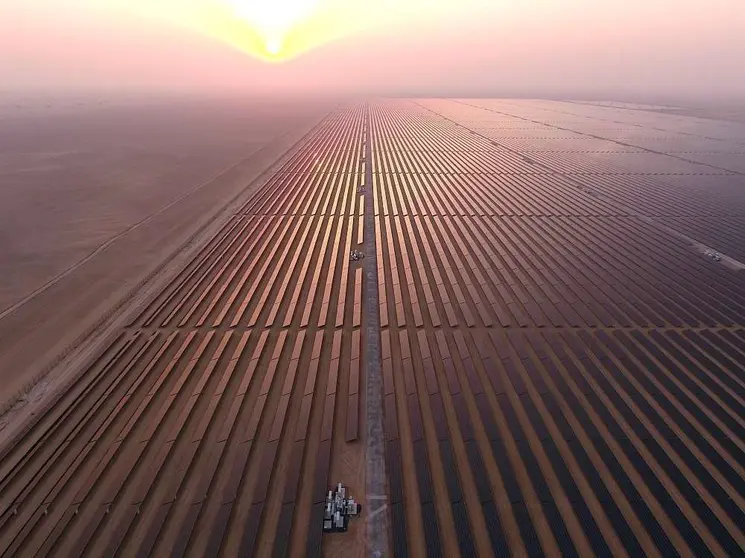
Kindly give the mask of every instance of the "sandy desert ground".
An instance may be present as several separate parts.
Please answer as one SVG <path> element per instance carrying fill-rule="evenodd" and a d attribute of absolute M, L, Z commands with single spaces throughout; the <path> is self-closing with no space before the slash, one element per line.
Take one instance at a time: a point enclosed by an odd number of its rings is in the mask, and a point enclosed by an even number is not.
<path fill-rule="evenodd" d="M 258 101 L 174 99 L 122 103 L 108 107 L 92 103 L 55 108 L 5 109 L 0 116 L 0 326 L 0 408 L 29 380 L 43 370 L 49 357 L 76 338 L 85 325 L 168 253 L 185 235 L 244 188 L 327 112 L 330 104 Z M 39 295 L 39 291 L 56 280 L 56 285 Z"/>
<path fill-rule="evenodd" d="M 167 104 L 153 103 L 138 106 L 84 107 L 61 114 L 36 111 L 32 115 L 7 113 L 0 118 L 0 244 L 3 248 L 0 264 L 0 312 L 4 310 L 83 258 L 103 243 L 150 216 L 220 172 L 246 158 L 281 135 L 317 116 L 318 107 L 286 103 L 199 101 L 174 100 Z"/>

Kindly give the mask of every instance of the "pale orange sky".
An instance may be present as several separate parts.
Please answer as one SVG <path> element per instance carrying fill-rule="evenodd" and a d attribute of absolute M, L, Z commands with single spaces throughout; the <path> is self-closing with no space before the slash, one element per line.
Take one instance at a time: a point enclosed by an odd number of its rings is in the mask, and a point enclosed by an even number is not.
<path fill-rule="evenodd" d="M 271 0 L 9 0 L 0 4 L 0 89 L 42 88 L 51 91 L 70 89 L 245 90 L 265 92 L 359 93 L 452 95 L 587 95 L 617 92 L 621 94 L 745 96 L 745 1 L 736 0 Z"/>

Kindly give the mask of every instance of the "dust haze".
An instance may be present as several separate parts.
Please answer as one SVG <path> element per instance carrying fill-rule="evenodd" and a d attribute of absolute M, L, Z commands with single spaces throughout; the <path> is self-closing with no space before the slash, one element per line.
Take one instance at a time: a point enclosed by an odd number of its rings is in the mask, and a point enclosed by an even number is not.
<path fill-rule="evenodd" d="M 745 71 L 744 0 L 0 0 L 0 556 L 607 556 L 745 556 Z M 271 28 L 288 4 L 295 8 L 292 30 Z"/>
<path fill-rule="evenodd" d="M 114 10 L 116 0 L 59 2 L 55 0 L 27 0 L 0 8 L 0 74 L 5 95 L 35 92 L 57 95 L 68 92 L 93 91 L 109 94 L 167 92 L 230 93 L 266 95 L 372 95 L 573 97 L 645 100 L 674 99 L 708 99 L 737 101 L 745 96 L 745 75 L 740 68 L 745 55 L 745 5 L 734 0 L 676 2 L 671 0 L 591 2 L 587 0 L 468 1 L 448 12 L 448 16 L 428 17 L 423 9 L 374 25 L 312 50 L 284 64 L 264 64 L 212 38 L 162 22 L 138 17 Z"/>

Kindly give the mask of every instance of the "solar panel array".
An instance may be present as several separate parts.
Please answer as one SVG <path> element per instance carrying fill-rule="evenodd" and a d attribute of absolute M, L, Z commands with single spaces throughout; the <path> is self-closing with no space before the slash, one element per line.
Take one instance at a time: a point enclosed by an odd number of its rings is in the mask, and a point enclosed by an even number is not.
<path fill-rule="evenodd" d="M 129 556 L 235 555 L 320 556 L 323 509 L 327 486 L 342 479 L 362 497 L 364 460 L 357 440 L 360 434 L 362 267 L 349 259 L 349 252 L 363 243 L 364 196 L 359 195 L 364 107 L 358 104 L 330 115 L 300 148 L 181 273 L 153 299 L 111 345 L 2 459 L 1 547 L 4 555 Z M 362 552 L 363 538 L 358 535 L 356 544 L 345 541 L 351 552 Z M 355 525 L 352 533 L 364 533 L 364 525 Z"/>
<path fill-rule="evenodd" d="M 0 456 L 0 553 L 4 556 L 320 556 L 365 554 L 365 513 L 346 535 L 321 536 L 325 490 L 340 480 L 365 506 L 365 323 L 371 312 L 379 311 L 389 543 L 393 556 L 716 556 L 745 554 L 745 274 L 736 263 L 743 260 L 745 126 L 626 108 L 545 100 L 382 100 L 350 105 L 329 115 L 266 183 L 150 302 Z M 363 263 L 373 261 L 378 268 L 379 308 L 365 297 Z M 694 240 L 734 259 L 715 262 L 690 242 Z M 375 254 L 362 221 L 375 218 Z M 352 249 L 365 253 L 361 262 L 349 259 Z"/>
<path fill-rule="evenodd" d="M 745 357 L 745 282 L 742 275 L 700 256 L 685 240 L 657 224 L 679 225 L 671 216 L 694 217 L 728 205 L 717 186 L 742 203 L 742 177 L 725 168 L 712 168 L 633 145 L 635 137 L 664 136 L 667 132 L 596 121 L 562 105 L 523 102 L 426 100 L 374 104 L 372 111 L 383 345 L 387 454 L 394 556 L 519 555 L 613 556 L 734 555 L 744 551 L 743 408 Z M 737 232 L 721 222 L 716 240 L 737 239 Z M 745 215 L 730 207 L 731 222 L 742 223 Z M 703 209 L 691 197 L 705 193 L 708 202 Z M 713 244 L 725 252 L 725 242 Z"/>

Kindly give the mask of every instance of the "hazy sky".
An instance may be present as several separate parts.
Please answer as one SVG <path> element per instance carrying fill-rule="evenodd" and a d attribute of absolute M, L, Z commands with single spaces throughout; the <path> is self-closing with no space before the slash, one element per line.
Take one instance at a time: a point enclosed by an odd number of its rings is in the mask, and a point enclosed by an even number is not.
<path fill-rule="evenodd" d="M 1 0 L 0 5 L 0 89 L 39 88 L 54 91 L 79 88 L 130 89 L 252 89 L 258 92 L 361 92 L 459 95 L 602 95 L 608 93 L 635 95 L 713 95 L 733 98 L 745 96 L 745 0 L 92 0 Z"/>

